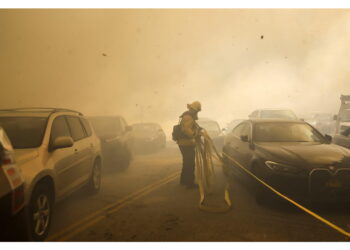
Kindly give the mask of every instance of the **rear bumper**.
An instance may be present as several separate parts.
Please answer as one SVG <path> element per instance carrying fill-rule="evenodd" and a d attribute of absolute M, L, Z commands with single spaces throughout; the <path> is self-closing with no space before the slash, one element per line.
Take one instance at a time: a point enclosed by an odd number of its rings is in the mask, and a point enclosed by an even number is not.
<path fill-rule="evenodd" d="M 28 240 L 27 227 L 27 222 L 26 209 L 22 208 L 18 213 L 9 217 L 8 217 L 1 221 L 0 234 L 0 241 L 24 241 Z"/>

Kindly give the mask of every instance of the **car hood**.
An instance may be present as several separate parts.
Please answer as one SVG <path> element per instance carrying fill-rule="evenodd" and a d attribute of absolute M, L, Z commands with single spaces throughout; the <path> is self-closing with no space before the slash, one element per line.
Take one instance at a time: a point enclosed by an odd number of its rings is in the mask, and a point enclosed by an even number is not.
<path fill-rule="evenodd" d="M 36 158 L 39 154 L 38 149 L 34 148 L 30 148 L 32 149 L 16 149 L 14 150 L 15 154 L 15 157 L 17 165 L 21 165 Z"/>
<path fill-rule="evenodd" d="M 310 169 L 317 167 L 335 166 L 339 166 L 343 167 L 345 166 L 350 168 L 350 150 L 334 144 L 324 144 L 302 143 L 256 143 L 256 149 L 258 153 L 264 159 L 278 162 L 292 165 L 296 165 Z"/>

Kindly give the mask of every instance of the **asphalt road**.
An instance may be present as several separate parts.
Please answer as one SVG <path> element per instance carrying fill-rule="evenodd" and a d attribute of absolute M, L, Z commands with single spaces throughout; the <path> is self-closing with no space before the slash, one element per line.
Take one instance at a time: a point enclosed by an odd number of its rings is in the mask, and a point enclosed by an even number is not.
<path fill-rule="evenodd" d="M 101 191 L 97 195 L 89 196 L 82 192 L 78 192 L 69 198 L 61 202 L 56 206 L 52 225 L 47 241 L 199 241 L 347 241 L 348 239 L 333 229 L 290 204 L 277 199 L 262 205 L 257 203 L 250 189 L 235 178 L 229 179 L 232 208 L 226 213 L 211 213 L 202 211 L 198 209 L 199 195 L 197 189 L 187 189 L 179 185 L 178 172 L 181 168 L 181 157 L 176 145 L 170 144 L 167 148 L 155 153 L 137 155 L 128 169 L 121 171 L 111 171 L 112 166 L 107 166 L 109 170 L 104 173 Z M 350 206 L 345 204 L 323 204 L 311 208 L 315 212 L 341 227 L 346 231 L 350 231 Z M 212 194 L 208 196 L 207 203 L 214 206 L 223 205 L 223 187 L 227 180 L 223 175 L 219 164 L 216 168 L 216 183 Z"/>

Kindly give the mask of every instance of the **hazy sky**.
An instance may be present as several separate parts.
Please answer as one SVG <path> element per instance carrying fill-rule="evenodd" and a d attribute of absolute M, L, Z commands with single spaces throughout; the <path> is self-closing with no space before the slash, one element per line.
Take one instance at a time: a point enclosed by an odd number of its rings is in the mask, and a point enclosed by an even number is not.
<path fill-rule="evenodd" d="M 112 10 L 0 10 L 0 75 L 2 95 L 0 102 L 0 107 L 55 106 L 77 109 L 86 114 L 123 114 L 129 122 L 144 121 L 158 121 L 167 126 L 177 122 L 177 118 L 185 109 L 187 103 L 197 100 L 203 102 L 201 116 L 214 118 L 224 125 L 232 119 L 244 117 L 254 109 L 279 107 L 292 109 L 299 113 L 319 111 L 338 112 L 340 94 L 350 94 L 350 10 L 177 10 Z"/>

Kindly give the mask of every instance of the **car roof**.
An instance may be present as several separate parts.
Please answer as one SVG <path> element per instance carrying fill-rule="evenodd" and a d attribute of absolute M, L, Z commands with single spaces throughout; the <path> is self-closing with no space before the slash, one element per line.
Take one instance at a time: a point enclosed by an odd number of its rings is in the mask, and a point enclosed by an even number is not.
<path fill-rule="evenodd" d="M 51 114 L 60 112 L 68 114 L 75 114 L 83 115 L 80 112 L 73 110 L 61 108 L 13 108 L 9 109 L 0 109 L 0 117 L 49 117 Z"/>
<path fill-rule="evenodd" d="M 132 126 L 137 125 L 155 125 L 159 126 L 159 124 L 158 123 L 150 122 L 143 122 L 139 123 L 136 123 L 132 124 Z"/>
<path fill-rule="evenodd" d="M 300 120 L 284 119 L 263 119 L 259 118 L 261 119 L 252 119 L 246 120 L 252 122 L 253 124 L 260 123 L 295 123 L 306 124 L 306 122 Z"/>
<path fill-rule="evenodd" d="M 253 111 L 275 111 L 275 110 L 279 111 L 283 110 L 284 111 L 293 111 L 291 109 L 283 108 L 265 108 L 261 109 L 257 109 Z"/>
<path fill-rule="evenodd" d="M 118 115 L 111 115 L 107 116 L 109 115 L 103 116 L 99 116 L 100 115 L 96 116 L 87 116 L 88 119 L 109 119 L 114 118 L 115 120 L 115 118 L 119 119 L 123 118 L 122 116 Z"/>

